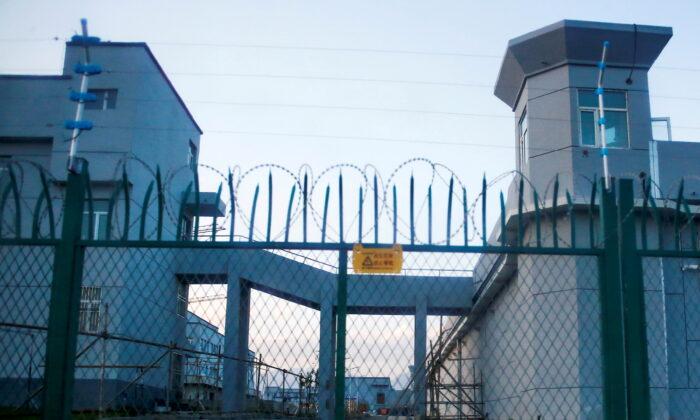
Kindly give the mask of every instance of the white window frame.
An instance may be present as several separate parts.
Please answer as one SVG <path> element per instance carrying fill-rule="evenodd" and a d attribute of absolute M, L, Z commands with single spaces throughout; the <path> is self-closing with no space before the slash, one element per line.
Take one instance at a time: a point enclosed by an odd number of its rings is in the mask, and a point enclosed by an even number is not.
<path fill-rule="evenodd" d="M 107 223 L 107 219 L 108 211 L 98 211 L 96 210 L 92 212 L 94 217 L 93 224 L 93 238 L 89 238 L 94 240 L 103 239 L 107 238 L 99 238 L 100 229 L 101 223 L 101 219 L 105 223 Z M 83 213 L 89 217 L 89 211 L 86 211 Z"/>
<path fill-rule="evenodd" d="M 598 107 L 580 106 L 580 91 L 590 91 L 595 92 L 595 89 L 581 88 L 576 88 L 577 113 L 579 146 L 589 148 L 601 148 L 600 127 L 598 123 L 599 119 L 600 119 Z M 606 92 L 613 93 L 622 93 L 625 97 L 625 108 L 612 107 L 604 103 L 604 110 L 607 114 L 608 111 L 619 112 L 624 112 L 627 126 L 627 136 L 625 146 L 607 145 L 608 148 L 621 149 L 630 149 L 630 128 L 628 99 L 627 91 L 623 90 L 606 90 Z M 583 135 L 581 113 L 583 111 L 593 112 L 594 126 L 594 133 L 595 145 L 588 145 L 583 143 Z"/>
<path fill-rule="evenodd" d="M 88 89 L 88 93 L 94 93 L 99 92 L 103 95 L 97 97 L 97 103 L 100 107 L 91 108 L 93 107 L 87 108 L 87 110 L 100 111 L 111 109 L 116 109 L 116 98 L 115 98 L 114 107 L 109 109 L 108 105 L 110 98 L 110 94 L 114 93 L 115 97 L 119 95 L 118 94 L 118 89 L 114 88 L 96 88 L 94 89 Z"/>
<path fill-rule="evenodd" d="M 97 286 L 82 286 L 81 291 L 79 317 L 79 330 L 82 332 L 97 333 L 99 332 L 101 317 L 101 306 L 102 298 L 101 287 Z"/>
<path fill-rule="evenodd" d="M 94 218 L 93 221 L 93 237 L 88 239 L 96 240 L 101 239 L 107 239 L 99 237 L 101 222 L 106 224 L 108 222 L 107 218 L 108 214 L 108 210 L 94 210 L 93 213 Z M 89 223 L 89 219 L 90 211 L 89 213 L 88 203 L 86 203 L 83 213 Z M 108 203 L 108 201 L 99 199 L 100 200 L 93 200 L 93 204 L 100 202 Z"/>

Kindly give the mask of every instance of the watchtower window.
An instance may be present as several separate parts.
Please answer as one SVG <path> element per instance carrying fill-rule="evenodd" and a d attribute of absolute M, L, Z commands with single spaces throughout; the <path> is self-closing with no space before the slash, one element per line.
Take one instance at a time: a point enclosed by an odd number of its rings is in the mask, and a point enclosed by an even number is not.
<path fill-rule="evenodd" d="M 99 110 L 116 109 L 117 89 L 88 89 L 88 93 L 93 93 L 96 97 L 96 101 L 85 102 L 85 109 L 94 110 Z"/>
<path fill-rule="evenodd" d="M 605 135 L 607 146 L 617 148 L 625 148 L 629 146 L 627 111 L 627 98 L 625 92 L 617 91 L 605 91 L 604 95 Z M 602 142 L 599 127 L 600 116 L 598 102 L 598 96 L 593 89 L 578 89 L 578 101 L 580 128 L 580 143 L 582 146 L 595 147 L 602 147 Z"/>

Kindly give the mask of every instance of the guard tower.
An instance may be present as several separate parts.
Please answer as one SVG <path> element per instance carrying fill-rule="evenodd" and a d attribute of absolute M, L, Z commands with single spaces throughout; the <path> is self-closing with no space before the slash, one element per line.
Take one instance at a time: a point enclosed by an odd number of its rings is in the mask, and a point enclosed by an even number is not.
<path fill-rule="evenodd" d="M 605 98 L 606 135 L 611 177 L 638 177 L 640 173 L 653 174 L 654 168 L 650 168 L 649 146 L 652 136 L 648 83 L 647 76 L 650 68 L 672 36 L 672 28 L 667 27 L 564 20 L 510 40 L 499 73 L 494 94 L 513 109 L 515 120 L 516 165 L 518 170 L 531 180 L 538 191 L 544 191 L 558 173 L 562 190 L 568 190 L 575 196 L 585 196 L 591 193 L 588 179 L 603 175 L 600 148 L 601 141 L 598 126 L 598 103 L 595 93 L 603 42 L 610 41 L 604 80 Z"/>

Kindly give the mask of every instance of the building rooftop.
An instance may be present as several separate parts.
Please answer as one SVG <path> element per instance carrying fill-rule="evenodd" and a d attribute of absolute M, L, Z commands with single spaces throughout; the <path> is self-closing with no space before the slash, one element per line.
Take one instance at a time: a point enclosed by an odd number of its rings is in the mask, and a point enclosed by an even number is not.
<path fill-rule="evenodd" d="M 148 46 L 146 42 L 101 42 L 98 44 L 90 47 L 90 48 L 97 47 L 130 47 L 143 48 L 146 52 L 172 91 L 178 101 L 185 111 L 189 118 L 200 134 L 204 133 L 197 123 L 190 111 L 161 66 Z M 75 46 L 82 47 L 82 44 L 70 41 L 65 44 L 68 46 Z"/>
<path fill-rule="evenodd" d="M 569 20 L 563 20 L 510 40 L 502 62 L 494 92 L 497 97 L 514 109 L 527 77 L 567 64 L 596 65 L 600 60 L 604 41 L 610 42 L 607 60 L 608 67 L 632 67 L 646 70 L 650 68 L 672 36 L 672 28 L 668 27 Z"/>

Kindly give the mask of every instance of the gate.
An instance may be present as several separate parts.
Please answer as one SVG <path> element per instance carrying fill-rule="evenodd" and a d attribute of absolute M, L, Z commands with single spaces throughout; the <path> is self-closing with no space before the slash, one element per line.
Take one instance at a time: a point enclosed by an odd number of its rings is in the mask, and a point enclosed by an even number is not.
<path fill-rule="evenodd" d="M 158 170 L 149 186 L 132 185 L 125 171 L 107 202 L 97 205 L 85 161 L 80 172 L 69 174 L 60 204 L 47 172 L 38 169 L 39 190 L 31 201 L 16 175 L 17 162 L 7 165 L 0 198 L 0 343 L 0 406 L 7 415 L 42 414 L 46 418 L 167 414 L 275 418 L 284 416 L 338 418 L 370 415 L 433 418 L 616 418 L 684 417 L 696 404 L 691 362 L 680 367 L 671 356 L 683 351 L 675 317 L 685 316 L 684 330 L 688 336 L 694 292 L 682 287 L 697 267 L 688 261 L 699 257 L 693 213 L 680 192 L 675 210 L 662 207 L 642 187 L 643 203 L 635 205 L 632 181 L 619 180 L 617 190 L 605 191 L 593 184 L 590 198 L 558 200 L 558 183 L 542 197 L 517 176 L 507 196 L 500 195 L 500 216 L 489 238 L 486 180 L 475 205 L 467 206 L 467 192 L 452 178 L 447 183 L 444 235 L 434 234 L 432 185 L 419 204 L 412 176 L 405 201 L 399 201 L 396 185 L 381 192 L 376 177 L 360 188 L 351 215 L 342 175 L 323 191 L 323 205 L 314 207 L 310 197 L 317 184 L 295 178 L 288 203 L 273 205 L 272 174 L 268 182 L 267 223 L 256 224 L 260 188 L 256 186 L 249 211 L 244 211 L 232 174 L 215 194 L 200 193 L 198 174 L 177 195 L 167 190 Z M 401 249 L 401 268 L 381 273 L 354 265 L 355 241 L 370 249 Z M 273 207 L 288 210 L 278 235 L 271 228 Z M 686 302 L 665 308 L 663 302 L 681 293 Z M 686 339 L 685 358 L 691 361 L 695 340 Z M 681 393 L 676 387 L 681 370 L 688 376 Z M 228 190 L 229 204 L 223 213 L 219 205 Z M 664 231 L 669 215 L 673 218 L 673 234 Z M 669 276 L 681 276 L 668 291 Z M 664 251 L 665 238 L 676 248 Z"/>

